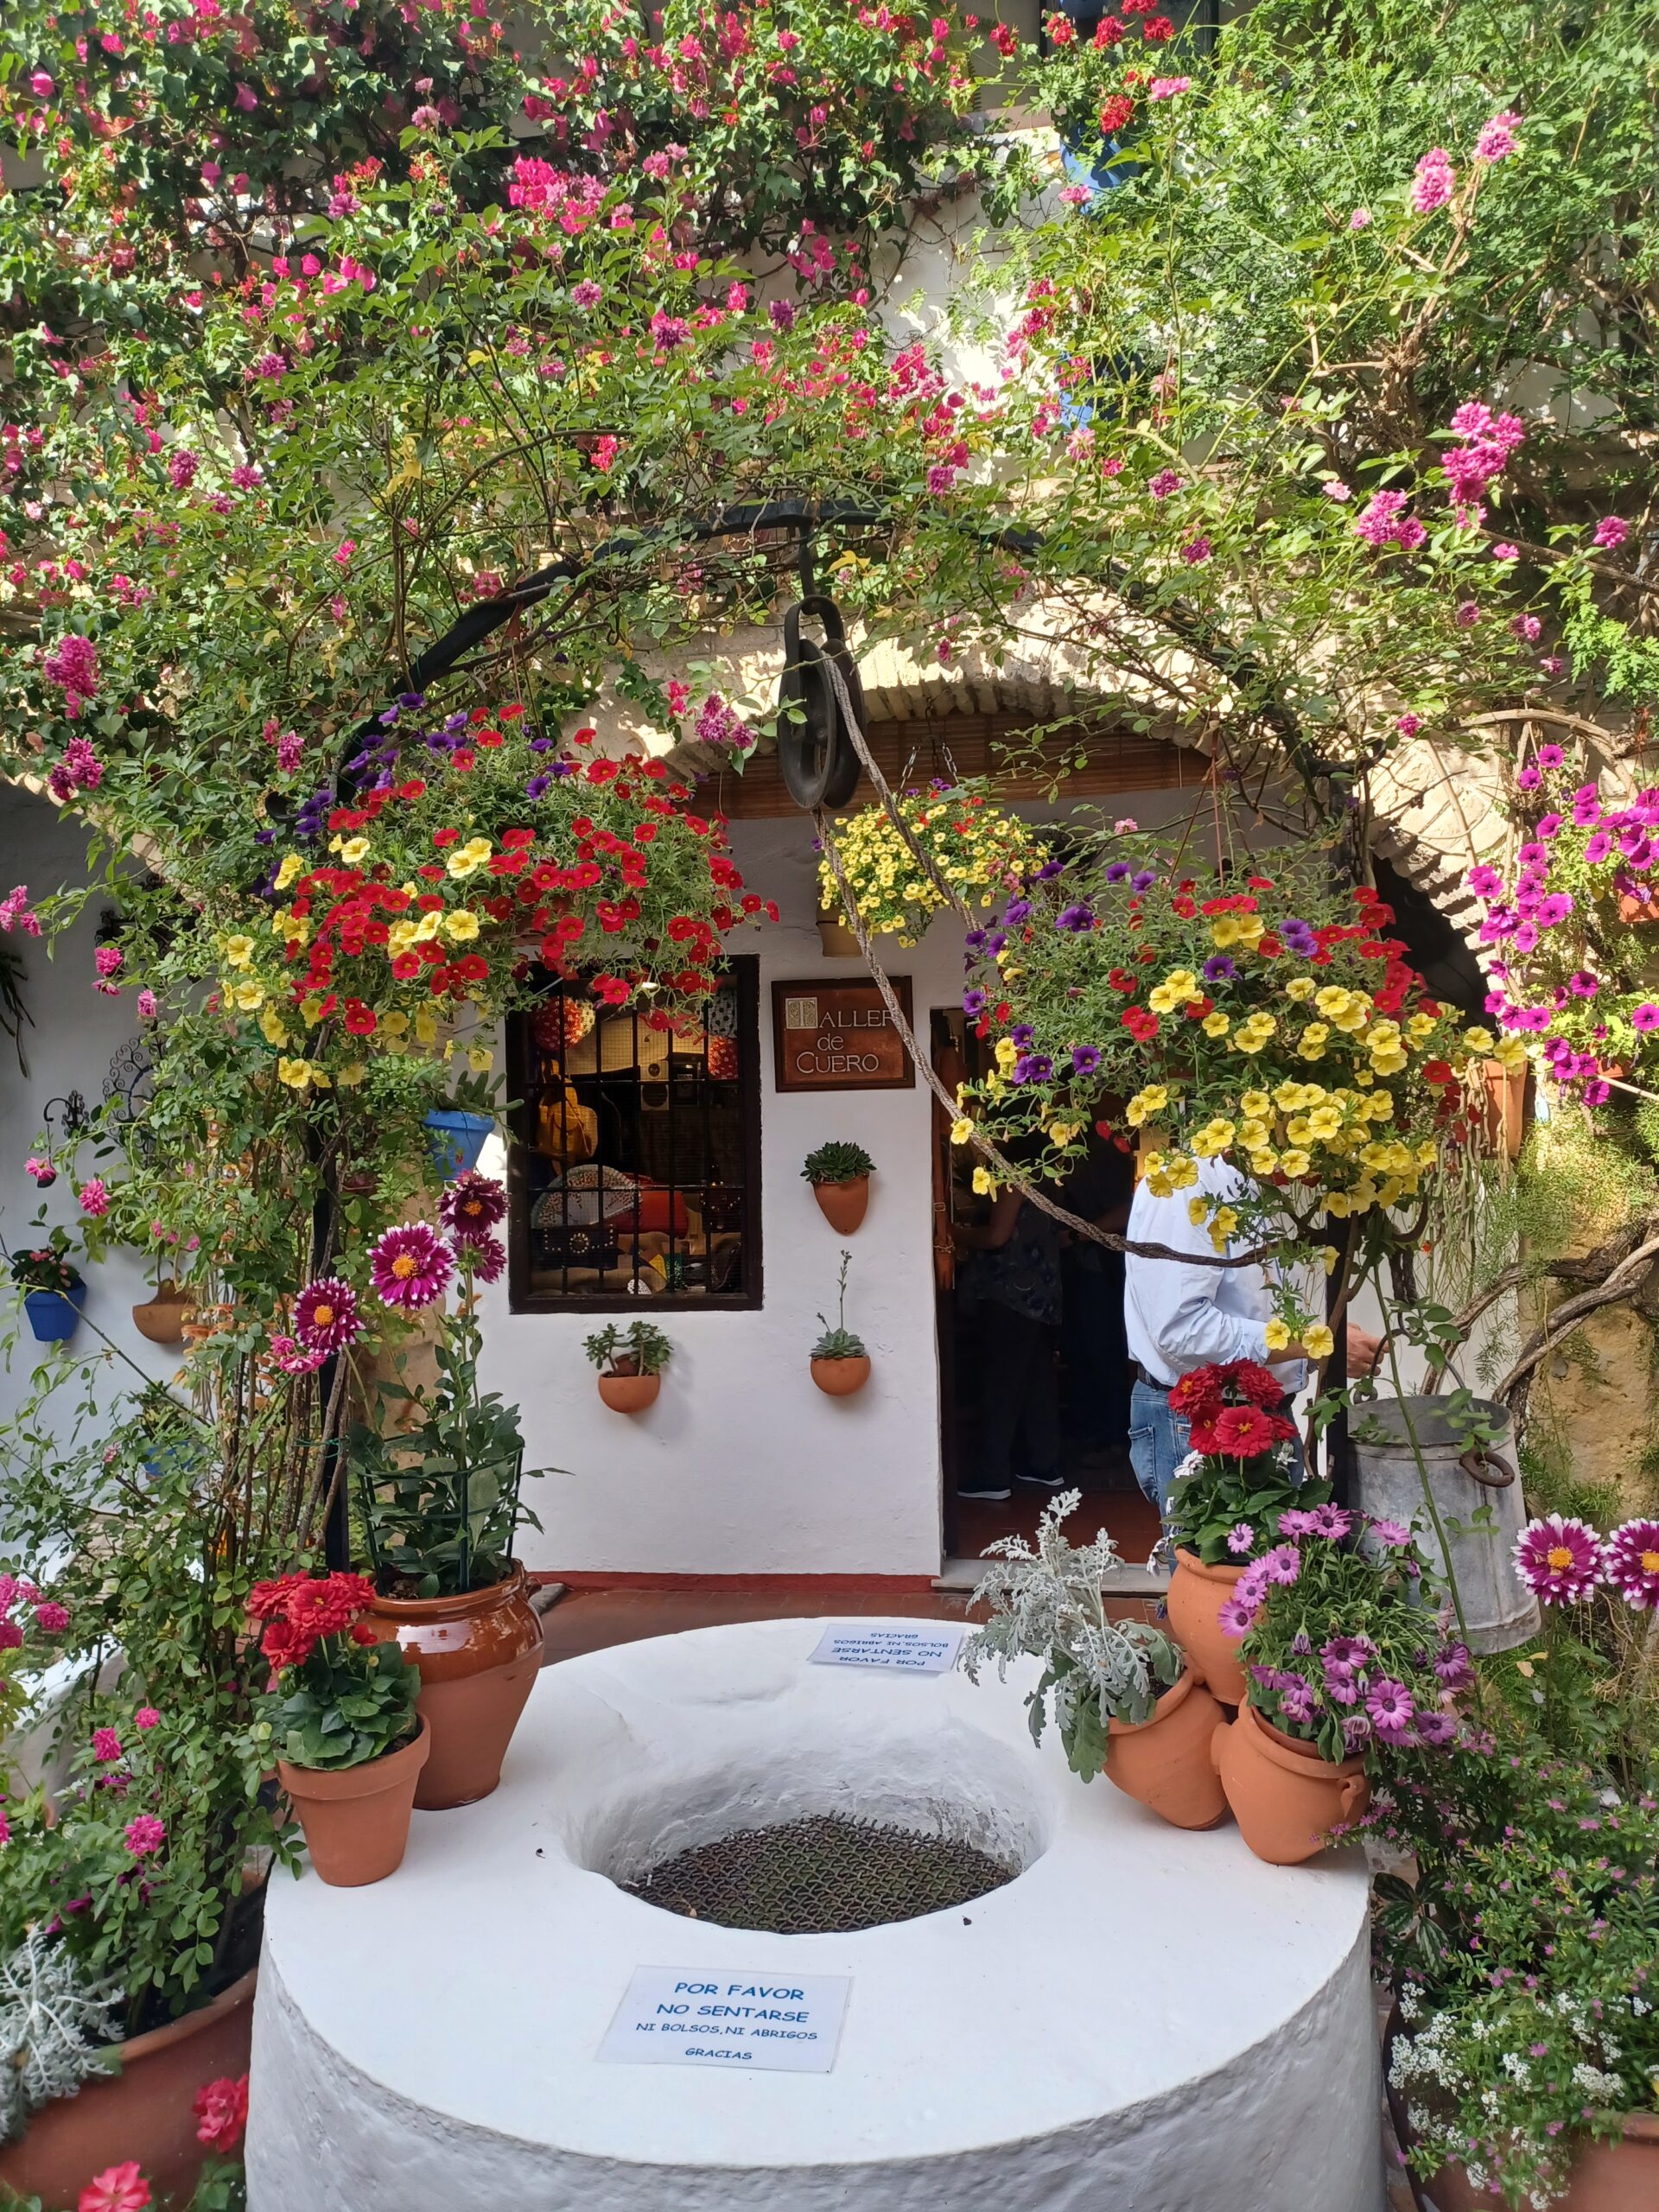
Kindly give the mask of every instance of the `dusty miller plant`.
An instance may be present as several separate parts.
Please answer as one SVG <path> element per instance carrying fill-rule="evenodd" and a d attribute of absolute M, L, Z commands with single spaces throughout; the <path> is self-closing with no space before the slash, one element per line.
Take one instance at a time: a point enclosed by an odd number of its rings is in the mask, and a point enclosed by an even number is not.
<path fill-rule="evenodd" d="M 30 2113 L 53 2099 L 73 2094 L 86 2080 L 107 2070 L 103 2050 L 119 2034 L 118 2014 L 124 1993 L 118 1985 L 92 1978 L 84 1964 L 37 1928 L 0 1965 L 0 2142 L 21 2136 Z"/>
<path fill-rule="evenodd" d="M 991 1605 L 991 1618 L 964 1645 L 962 1662 L 970 1679 L 977 1683 L 981 1664 L 993 1657 L 1002 1677 L 1011 1659 L 1028 1654 L 1044 1661 L 1044 1675 L 1026 1700 L 1033 1740 L 1040 1742 L 1052 1697 L 1052 1713 L 1072 1770 L 1086 1782 L 1104 1767 L 1109 1719 L 1136 1725 L 1149 1719 L 1160 1692 L 1174 1684 L 1183 1666 L 1181 1651 L 1166 1634 L 1146 1622 L 1109 1620 L 1102 1595 L 1102 1577 L 1121 1562 L 1116 1544 L 1103 1529 L 1084 1547 L 1068 1544 L 1060 1525 L 1080 1504 L 1080 1493 L 1073 1489 L 1052 1500 L 1039 1521 L 1035 1549 L 1021 1536 L 1005 1537 L 987 1548 L 997 1560 L 981 1579 L 975 1595 Z"/>

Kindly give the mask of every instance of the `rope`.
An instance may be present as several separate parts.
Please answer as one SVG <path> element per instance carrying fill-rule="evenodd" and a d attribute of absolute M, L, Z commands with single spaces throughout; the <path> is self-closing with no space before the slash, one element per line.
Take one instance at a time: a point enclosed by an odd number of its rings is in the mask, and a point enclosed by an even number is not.
<path fill-rule="evenodd" d="M 1258 1247 L 1237 1257 L 1181 1251 L 1161 1243 L 1130 1240 L 1108 1230 L 1065 1208 L 1034 1185 L 988 1136 L 978 1131 L 969 1141 L 1027 1202 L 1071 1232 L 1106 1249 L 1141 1257 L 1225 1269 L 1256 1265 L 1280 1251 L 1277 1244 Z M 851 931 L 910 1058 L 937 1099 L 955 1121 L 960 1114 L 959 1104 L 919 1046 L 897 995 L 879 962 L 846 877 L 828 811 L 821 805 L 811 811 L 822 851 L 833 874 Z M 871 752 L 854 712 L 845 680 L 833 659 L 826 654 L 820 664 L 829 679 L 842 720 L 861 761 L 899 836 L 947 903 L 966 924 L 973 919 L 960 896 L 942 880 L 931 857 L 919 849 Z"/>

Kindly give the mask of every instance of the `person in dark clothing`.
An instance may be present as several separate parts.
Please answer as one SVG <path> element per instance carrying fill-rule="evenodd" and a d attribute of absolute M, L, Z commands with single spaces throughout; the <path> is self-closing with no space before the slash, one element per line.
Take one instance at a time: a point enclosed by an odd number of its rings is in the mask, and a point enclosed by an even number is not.
<path fill-rule="evenodd" d="M 1074 1234 L 1066 1238 L 1062 1253 L 1063 1308 L 1061 1339 L 1067 1382 L 1067 1436 L 1078 1453 L 1078 1473 L 1128 1484 L 1131 1478 L 1128 1453 L 1130 1375 L 1123 1312 L 1124 1256 Z M 1087 1156 L 1061 1187 L 1059 1197 L 1069 1211 L 1103 1229 L 1122 1234 L 1127 1224 L 1134 1183 L 1132 1159 L 1096 1133 L 1090 1135 Z"/>
<path fill-rule="evenodd" d="M 1050 1492 L 1062 1488 L 1055 1332 L 1061 1315 L 1060 1234 L 1052 1217 L 1010 1187 L 999 1192 L 983 1223 L 957 1222 L 954 1232 L 958 1249 L 967 1255 L 964 1286 L 977 1308 L 980 1325 L 980 1407 L 978 1467 L 957 1489 L 963 1497 L 996 1501 L 1009 1498 L 1014 1478 Z"/>

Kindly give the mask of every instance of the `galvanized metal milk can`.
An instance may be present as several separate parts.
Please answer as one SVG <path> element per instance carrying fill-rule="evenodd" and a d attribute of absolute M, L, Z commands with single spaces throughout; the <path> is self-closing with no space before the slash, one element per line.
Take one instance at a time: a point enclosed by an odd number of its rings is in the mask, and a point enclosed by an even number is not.
<path fill-rule="evenodd" d="M 1483 1654 L 1510 1649 L 1539 1634 L 1538 1605 L 1515 1571 L 1513 1550 L 1527 1520 L 1508 1413 L 1494 1402 L 1474 1400 L 1472 1408 L 1493 1434 L 1490 1444 L 1470 1446 L 1457 1434 L 1442 1399 L 1430 1396 L 1375 1400 L 1355 1408 L 1352 1418 L 1352 1503 L 1375 1516 L 1415 1525 L 1421 1550 L 1443 1580 L 1448 1566 L 1424 1495 L 1423 1471 L 1427 1472 L 1437 1512 L 1449 1538 L 1450 1562 L 1471 1647 Z"/>

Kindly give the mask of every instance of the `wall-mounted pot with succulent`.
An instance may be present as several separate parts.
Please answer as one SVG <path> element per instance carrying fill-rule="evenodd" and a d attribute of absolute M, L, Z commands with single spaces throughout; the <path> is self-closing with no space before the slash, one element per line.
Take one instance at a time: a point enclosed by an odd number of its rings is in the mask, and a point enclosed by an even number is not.
<path fill-rule="evenodd" d="M 585 1354 L 598 1370 L 598 1389 L 603 1402 L 613 1410 L 628 1414 L 641 1412 L 654 1402 L 659 1392 L 661 1371 L 673 1354 L 672 1342 L 663 1332 L 644 1319 L 635 1319 L 626 1330 L 610 1323 L 583 1339 Z"/>
<path fill-rule="evenodd" d="M 860 1145 L 848 1141 L 828 1141 L 808 1155 L 800 1172 L 810 1185 L 821 1211 L 839 1235 L 853 1234 L 862 1222 L 868 1205 L 870 1175 L 875 1171 L 875 1162 Z"/>
<path fill-rule="evenodd" d="M 819 1389 L 833 1396 L 844 1396 L 860 1390 L 868 1379 L 872 1363 L 862 1339 L 845 1326 L 845 1294 L 851 1253 L 842 1249 L 838 1276 L 838 1308 L 836 1325 L 831 1327 L 822 1313 L 817 1316 L 823 1331 L 810 1350 L 810 1373 Z"/>

